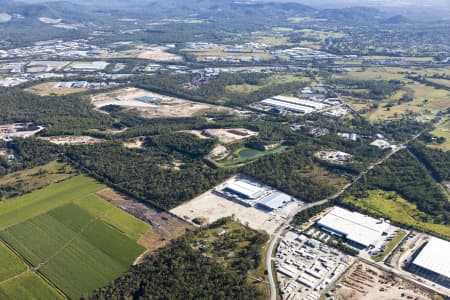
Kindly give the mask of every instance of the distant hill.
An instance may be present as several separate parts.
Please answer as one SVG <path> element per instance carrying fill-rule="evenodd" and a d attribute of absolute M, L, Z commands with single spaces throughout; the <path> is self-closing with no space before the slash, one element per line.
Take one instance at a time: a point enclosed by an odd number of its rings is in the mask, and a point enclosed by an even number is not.
<path fill-rule="evenodd" d="M 349 7 L 351 8 L 332 9 L 328 9 L 320 10 L 317 16 L 321 18 L 324 18 L 331 21 L 336 21 L 348 23 L 361 23 L 361 22 L 365 23 L 375 21 L 380 18 L 381 13 L 378 9 L 365 7 Z"/>
<path fill-rule="evenodd" d="M 394 16 L 386 19 L 381 23 L 388 24 L 395 24 L 410 23 L 410 20 L 402 15 L 396 15 Z"/>

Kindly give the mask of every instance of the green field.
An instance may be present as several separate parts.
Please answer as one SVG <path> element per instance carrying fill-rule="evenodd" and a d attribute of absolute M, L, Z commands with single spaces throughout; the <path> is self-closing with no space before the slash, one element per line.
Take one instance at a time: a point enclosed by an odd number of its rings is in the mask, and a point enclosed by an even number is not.
<path fill-rule="evenodd" d="M 442 144 L 436 144 L 428 145 L 428 146 L 441 149 L 445 151 L 449 151 L 450 149 L 450 119 L 446 121 L 442 122 L 437 125 L 435 130 L 434 130 L 430 133 L 438 137 L 443 137 L 447 140 Z"/>
<path fill-rule="evenodd" d="M 104 186 L 95 182 L 94 180 L 84 176 L 77 176 L 70 179 L 50 186 L 34 192 L 8 201 L 0 202 L 0 230 L 12 225 L 17 224 L 29 218 L 39 215 L 59 206 L 83 197 L 102 189 Z"/>
<path fill-rule="evenodd" d="M 217 164 L 222 167 L 227 167 L 241 164 L 249 162 L 261 157 L 272 154 L 278 153 L 283 151 L 287 149 L 287 147 L 285 146 L 280 146 L 271 150 L 263 151 L 258 150 L 246 147 L 238 149 L 234 154 L 236 158 L 232 160 L 223 162 L 218 162 Z"/>
<path fill-rule="evenodd" d="M 378 108 L 371 110 L 365 114 L 365 117 L 372 121 L 394 119 L 398 119 L 408 111 L 420 113 L 422 118 L 426 120 L 431 120 L 437 113 L 450 108 L 450 103 L 448 100 L 450 96 L 450 92 L 445 89 L 437 89 L 433 87 L 413 81 L 407 78 L 408 74 L 412 72 L 418 75 L 431 75 L 437 72 L 442 73 L 447 72 L 449 69 L 433 69 L 411 68 L 389 67 L 371 67 L 367 68 L 356 68 L 352 71 L 341 75 L 336 75 L 333 77 L 341 79 L 345 78 L 357 80 L 398 80 L 403 82 L 403 88 L 389 97 L 377 102 Z M 353 106 L 356 104 L 356 109 L 369 107 L 375 102 L 366 100 L 364 104 L 357 104 L 359 99 L 349 99 Z M 407 92 L 413 94 L 413 101 L 398 104 L 398 100 Z M 394 104 L 389 108 L 384 107 L 386 104 Z M 359 90 L 352 90 L 351 91 L 356 92 Z"/>
<path fill-rule="evenodd" d="M 353 196 L 346 197 L 343 202 L 361 209 L 371 215 L 382 216 L 394 222 L 429 232 L 448 238 L 450 238 L 450 226 L 441 224 L 436 224 L 432 223 L 432 220 L 427 220 L 428 216 L 417 209 L 416 205 L 407 201 L 394 192 L 387 192 L 380 190 L 368 190 L 369 196 L 364 198 L 357 198 Z"/>
<path fill-rule="evenodd" d="M 11 198 L 45 187 L 49 185 L 66 179 L 74 175 L 74 170 L 68 165 L 54 161 L 48 163 L 48 164 L 33 168 L 11 173 L 0 178 L 0 194 L 2 194 L 1 199 L 6 199 Z"/>
<path fill-rule="evenodd" d="M 16 255 L 7 248 L 4 244 L 0 243 L 0 282 L 12 277 L 27 270 L 26 266 Z"/>
<path fill-rule="evenodd" d="M 254 92 L 262 88 L 267 87 L 278 84 L 294 82 L 310 82 L 310 78 L 288 74 L 277 74 L 264 79 L 258 84 L 254 85 L 250 84 L 246 84 L 228 85 L 225 89 L 230 92 L 241 93 L 249 93 Z"/>
<path fill-rule="evenodd" d="M 6 282 L 0 283 L 0 299 L 5 300 L 27 299 L 28 300 L 51 300 L 64 299 L 64 297 L 51 287 L 39 276 L 32 272 L 27 272 L 20 275 L 20 276 Z"/>
<path fill-rule="evenodd" d="M 84 176 L 78 176 L 61 183 L 55 184 L 26 196 L 14 199 L 0 206 L 0 216 L 7 216 L 1 223 L 3 229 L 0 233 L 0 238 L 13 248 L 30 264 L 37 269 L 57 287 L 71 298 L 76 299 L 91 292 L 95 289 L 105 285 L 127 271 L 137 256 L 146 249 L 136 243 L 139 237 L 149 230 L 149 225 L 137 219 L 92 193 L 105 187 Z M 4 277 L 8 278 L 26 270 L 24 263 L 6 248 L 0 248 L 0 262 L 9 261 L 5 269 L 0 270 L 0 279 L 4 270 Z M 26 210 L 26 214 L 20 218 L 19 210 L 28 208 L 23 203 L 28 203 L 37 209 L 40 214 Z M 3 293 L 14 295 L 15 291 L 6 286 Z M 12 205 L 15 201 L 19 201 L 17 205 Z"/>

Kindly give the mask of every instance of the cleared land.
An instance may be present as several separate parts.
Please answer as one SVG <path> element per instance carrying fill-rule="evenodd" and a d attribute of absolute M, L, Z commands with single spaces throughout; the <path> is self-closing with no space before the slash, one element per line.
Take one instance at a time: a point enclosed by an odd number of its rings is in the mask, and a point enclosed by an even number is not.
<path fill-rule="evenodd" d="M 278 74 L 265 78 L 257 84 L 245 84 L 229 85 L 225 88 L 228 92 L 241 93 L 249 93 L 254 92 L 260 89 L 269 87 L 273 85 L 286 83 L 297 82 L 309 82 L 312 80 L 307 77 L 298 76 L 290 74 Z"/>
<path fill-rule="evenodd" d="M 124 88 L 112 92 L 96 95 L 91 98 L 92 104 L 98 108 L 98 109 L 106 106 L 113 105 L 122 107 L 139 115 L 146 118 L 179 118 L 196 116 L 214 112 L 229 113 L 233 111 L 228 108 L 190 101 L 178 98 L 158 94 L 135 88 Z"/>
<path fill-rule="evenodd" d="M 166 51 L 170 48 L 159 46 L 154 47 L 146 45 L 141 45 L 133 49 L 116 52 L 106 54 L 99 56 L 102 58 L 133 58 L 146 59 L 161 62 L 183 62 L 183 57 Z"/>
<path fill-rule="evenodd" d="M 182 49 L 181 51 L 188 53 L 195 56 L 198 61 L 205 61 L 209 57 L 225 58 L 230 57 L 242 58 L 249 57 L 255 57 L 260 60 L 267 61 L 272 59 L 271 55 L 262 50 L 251 50 L 247 52 L 237 52 L 239 53 L 233 52 L 234 53 L 224 51 L 226 47 L 222 47 L 217 49 L 202 49 L 198 50 L 192 49 Z"/>
<path fill-rule="evenodd" d="M 64 297 L 53 288 L 37 274 L 33 272 L 26 272 L 15 278 L 11 280 L 4 282 L 0 283 L 0 299 L 11 300 L 21 299 L 34 300 L 51 300 L 64 299 Z"/>
<path fill-rule="evenodd" d="M 58 82 L 48 82 L 46 83 L 38 84 L 30 87 L 24 90 L 30 93 L 42 96 L 57 95 L 65 95 L 85 92 L 88 89 L 82 88 L 57 88 Z"/>
<path fill-rule="evenodd" d="M 54 144 L 61 145 L 75 145 L 90 144 L 103 142 L 104 140 L 96 138 L 94 138 L 90 136 L 53 136 L 51 137 L 40 137 L 40 139 L 47 141 Z"/>
<path fill-rule="evenodd" d="M 445 151 L 449 151 L 450 149 L 450 120 L 447 120 L 437 125 L 436 129 L 431 132 L 434 136 L 441 137 L 443 137 L 447 140 L 442 144 L 437 144 L 427 145 L 434 148 L 438 148 L 443 150 Z"/>
<path fill-rule="evenodd" d="M 401 279 L 396 276 L 361 262 L 354 265 L 343 277 L 338 283 L 335 294 L 336 299 L 341 300 L 368 300 L 391 299 L 416 299 L 418 300 L 433 299 L 433 294 L 410 283 Z"/>
<path fill-rule="evenodd" d="M 0 178 L 0 192 L 2 195 L 0 199 L 5 199 L 26 193 L 38 189 L 42 188 L 54 183 L 67 179 L 75 174 L 73 168 L 68 165 L 54 161 L 48 164 L 38 167 L 17 172 L 12 173 Z"/>
<path fill-rule="evenodd" d="M 244 128 L 231 128 L 227 129 L 214 129 L 196 130 L 188 131 L 191 133 L 201 138 L 211 138 L 216 139 L 220 142 L 225 144 L 230 143 L 258 135 L 258 133 Z"/>
<path fill-rule="evenodd" d="M 287 149 L 287 146 L 280 146 L 273 149 L 265 151 L 262 151 L 250 148 L 245 147 L 237 150 L 232 155 L 228 157 L 224 160 L 219 162 L 215 162 L 218 166 L 222 167 L 226 167 L 240 165 L 252 161 L 256 159 L 267 155 L 279 153 Z"/>
<path fill-rule="evenodd" d="M 148 206 L 129 197 L 125 196 L 110 188 L 107 188 L 95 193 L 100 197 L 104 199 L 110 203 L 110 205 L 114 205 L 118 207 L 139 219 L 151 224 L 151 229 L 139 238 L 138 242 L 149 250 L 148 252 L 152 252 L 157 249 L 167 246 L 171 241 L 180 237 L 188 230 L 192 228 L 192 225 L 164 211 Z M 110 218 L 116 220 L 118 216 L 112 216 L 111 214 Z M 110 215 L 106 214 L 107 218 Z"/>
<path fill-rule="evenodd" d="M 283 209 L 281 213 L 276 215 L 272 213 L 267 213 L 252 207 L 247 207 L 219 196 L 210 191 L 209 191 L 188 202 L 185 203 L 171 210 L 170 212 L 178 216 L 191 222 L 195 219 L 203 219 L 208 224 L 225 217 L 231 217 L 243 224 L 247 224 L 251 228 L 257 230 L 263 230 L 271 234 L 284 222 L 283 216 L 287 216 L 296 204 L 293 202 Z"/>
<path fill-rule="evenodd" d="M 425 213 L 418 210 L 415 204 L 409 202 L 394 192 L 387 192 L 380 190 L 370 190 L 368 197 L 364 198 L 346 197 L 343 201 L 359 208 L 372 215 L 382 216 L 395 222 L 434 233 L 443 237 L 450 238 L 450 225 L 435 224 L 431 222 L 426 222 L 427 216 Z"/>
<path fill-rule="evenodd" d="M 402 89 L 391 96 L 377 102 L 378 108 L 369 110 L 365 115 L 371 121 L 394 119 L 399 118 L 408 111 L 419 113 L 422 119 L 430 120 L 439 112 L 444 111 L 450 107 L 450 101 L 448 101 L 450 93 L 447 89 L 439 89 L 419 83 L 407 78 L 409 74 L 413 73 L 417 75 L 430 76 L 434 74 L 447 74 L 450 70 L 445 68 L 434 69 L 412 68 L 388 67 L 372 67 L 363 69 L 355 68 L 350 72 L 340 75 L 335 75 L 334 78 L 347 78 L 357 80 L 400 80 L 404 85 Z M 375 102 L 371 100 L 346 97 L 357 111 L 364 108 L 368 108 Z M 405 93 L 410 93 L 413 97 L 413 101 L 398 103 Z M 363 92 L 363 90 L 350 90 L 354 92 Z M 390 107 L 385 107 L 388 103 Z M 440 82 L 441 84 L 446 82 Z"/>
<path fill-rule="evenodd" d="M 11 247 L 36 270 L 40 272 L 69 297 L 75 299 L 105 285 L 127 271 L 137 257 L 146 249 L 136 241 L 149 230 L 150 226 L 96 196 L 95 192 L 105 187 L 84 176 L 77 176 L 63 182 L 55 184 L 22 197 L 14 199 L 0 205 L 1 229 L 0 238 Z M 6 288 L 6 293 L 11 292 Z M 14 266 L 19 268 L 20 264 Z"/>

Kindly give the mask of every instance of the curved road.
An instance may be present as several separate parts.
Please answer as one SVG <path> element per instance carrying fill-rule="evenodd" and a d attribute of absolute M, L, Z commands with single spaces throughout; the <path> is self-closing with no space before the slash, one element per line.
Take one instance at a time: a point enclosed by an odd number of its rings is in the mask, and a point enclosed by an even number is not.
<path fill-rule="evenodd" d="M 334 195 L 330 197 L 317 202 L 307 204 L 292 212 L 286 220 L 271 237 L 269 245 L 267 248 L 266 257 L 266 267 L 267 273 L 270 289 L 270 300 L 277 300 L 277 289 L 275 279 L 272 268 L 272 255 L 276 246 L 281 235 L 288 227 L 292 221 L 296 214 L 308 208 L 323 204 L 342 195 L 344 192 L 357 182 L 365 175 L 376 166 L 383 163 L 399 151 L 406 148 L 404 145 L 400 145 L 399 147 L 392 151 L 391 151 L 384 157 L 380 160 L 368 166 L 366 170 L 362 172 L 349 183 L 342 188 L 339 192 Z"/>

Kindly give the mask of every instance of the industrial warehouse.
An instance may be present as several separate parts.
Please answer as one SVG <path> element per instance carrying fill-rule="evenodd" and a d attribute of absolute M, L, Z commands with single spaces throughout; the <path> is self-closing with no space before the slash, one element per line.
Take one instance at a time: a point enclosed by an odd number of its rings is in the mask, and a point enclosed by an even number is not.
<path fill-rule="evenodd" d="M 263 185 L 252 179 L 240 175 L 226 182 L 222 185 L 214 189 L 214 192 L 228 199 L 239 203 L 246 206 L 254 207 L 269 211 L 277 210 L 293 200 L 290 196 L 279 191 L 277 191 L 267 186 Z"/>
<path fill-rule="evenodd" d="M 355 212 L 350 211 L 339 207 L 335 207 L 327 214 L 317 222 L 317 225 L 324 230 L 338 236 L 345 238 L 351 245 L 361 249 L 367 248 L 376 244 L 382 237 L 392 230 L 390 222 L 387 220 L 381 219 L 377 219 Z"/>
<path fill-rule="evenodd" d="M 170 212 L 189 222 L 196 224 L 210 224 L 224 217 L 232 217 L 237 221 L 250 227 L 256 230 L 262 230 L 272 234 L 291 216 L 293 212 L 298 210 L 306 204 L 290 196 L 245 175 L 239 174 L 229 179 L 221 184 L 189 201 L 174 208 Z"/>
<path fill-rule="evenodd" d="M 274 96 L 274 97 L 260 101 L 262 105 L 267 106 L 271 108 L 271 110 L 275 110 L 281 112 L 286 111 L 294 113 L 307 114 L 317 111 L 322 110 L 329 107 L 327 104 L 315 101 L 293 97 L 279 96 Z"/>
<path fill-rule="evenodd" d="M 410 271 L 423 277 L 442 285 L 447 288 L 450 288 L 450 242 L 438 238 L 432 237 L 431 238 L 420 251 L 413 260 L 410 266 Z"/>

